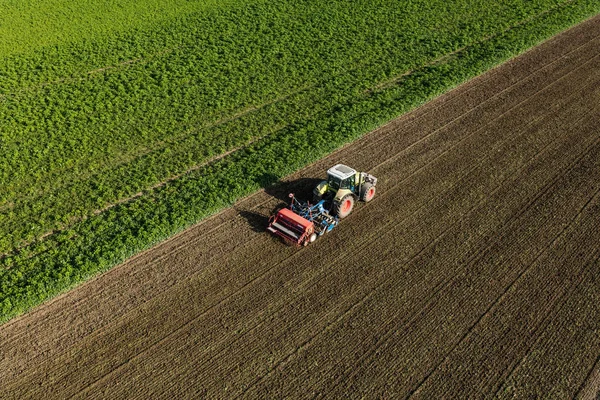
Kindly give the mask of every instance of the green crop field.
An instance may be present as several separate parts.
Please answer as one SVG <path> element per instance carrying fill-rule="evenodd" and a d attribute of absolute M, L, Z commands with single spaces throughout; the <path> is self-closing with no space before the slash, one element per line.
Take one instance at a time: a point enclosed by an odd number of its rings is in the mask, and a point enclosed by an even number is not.
<path fill-rule="evenodd" d="M 262 187 L 268 185 L 353 139 L 576 23 L 600 11 L 600 0 L 505 0 L 493 2 L 480 0 L 362 0 L 351 2 L 336 0 L 211 1 L 205 0 L 89 1 L 45 0 L 40 2 L 0 0 L 0 243 L 0 321 L 4 321 L 143 250 Z"/>

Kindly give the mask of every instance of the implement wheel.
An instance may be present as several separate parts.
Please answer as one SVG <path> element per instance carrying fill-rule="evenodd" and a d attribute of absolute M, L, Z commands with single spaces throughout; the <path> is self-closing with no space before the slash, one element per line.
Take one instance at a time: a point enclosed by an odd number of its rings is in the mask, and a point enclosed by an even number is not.
<path fill-rule="evenodd" d="M 340 219 L 345 217 L 350 214 L 353 209 L 354 205 L 354 198 L 351 194 L 347 194 L 347 195 L 343 197 L 340 201 L 341 202 L 336 203 L 334 207 L 336 213 Z"/>

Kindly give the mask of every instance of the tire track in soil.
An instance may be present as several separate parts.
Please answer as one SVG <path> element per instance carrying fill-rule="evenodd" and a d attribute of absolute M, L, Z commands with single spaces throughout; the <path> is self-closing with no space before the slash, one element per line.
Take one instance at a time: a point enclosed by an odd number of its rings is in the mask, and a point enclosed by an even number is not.
<path fill-rule="evenodd" d="M 93 347 L 93 346 L 92 345 L 92 347 Z"/>
<path fill-rule="evenodd" d="M 363 367 L 363 369 L 368 369 L 370 367 Z M 366 378 L 365 377 L 365 379 L 366 379 Z"/>
<path fill-rule="evenodd" d="M 268 248 L 272 247 L 273 253 L 275 255 L 277 255 L 281 250 L 277 243 L 273 242 L 274 243 L 268 243 L 267 241 L 267 244 L 262 246 Z M 228 216 L 218 216 L 211 220 L 211 224 L 215 224 L 212 226 L 216 227 L 219 225 L 219 221 L 228 221 Z M 199 279 L 203 279 L 207 276 L 203 276 L 193 275 L 188 275 Z M 236 251 L 245 250 L 245 246 L 240 249 L 239 247 L 234 247 L 232 248 Z M 172 286 L 170 287 L 175 288 L 178 290 L 183 290 L 180 288 L 184 286 L 182 283 L 182 285 L 175 287 L 176 286 Z M 347 146 L 341 153 L 343 153 L 350 150 L 351 146 Z M 330 238 L 329 240 L 335 241 L 338 243 L 342 243 L 340 241 L 336 241 L 336 240 L 333 236 L 329 236 Z M 266 194 L 262 193 L 255 197 L 261 197 L 266 198 L 267 196 Z M 190 293 L 183 293 L 181 294 L 182 298 L 185 298 Z M 256 244 L 263 242 L 263 241 L 259 239 L 255 240 Z M 292 252 L 287 249 L 286 249 L 285 253 L 288 254 L 292 254 Z M 254 199 L 251 200 L 247 200 L 248 203 L 253 204 L 252 203 Z M 227 287 L 228 282 L 224 282 L 223 286 Z M 232 226 L 236 227 L 238 226 L 236 221 L 236 223 L 232 224 Z M 257 234 L 252 235 L 255 237 L 260 236 Z M 348 228 L 350 231 L 350 224 L 348 224 Z M 353 224 L 353 228 L 354 228 L 356 224 L 357 223 Z M 359 213 L 361 214 L 357 214 L 357 215 L 361 215 L 365 213 Z M 167 247 L 168 250 L 171 245 L 171 244 Z M 105 314 L 105 316 L 111 315 L 109 314 Z M 244 205 L 244 202 L 239 203 Z M 168 255 L 168 252 L 163 253 Z M 324 165 L 325 163 L 326 162 L 321 163 Z M 311 169 L 307 169 L 308 172 Z M 265 255 L 267 254 L 263 254 L 263 258 Z M 183 282 L 187 282 L 184 279 Z M 316 166 L 314 169 L 317 170 Z M 358 231 L 358 228 L 355 229 Z M 178 282 L 182 282 L 181 280 Z M 172 243 L 176 241 L 171 242 Z M 144 283 L 144 281 L 141 282 Z M 244 221 L 239 221 L 242 222 Z M 184 236 L 186 235 L 181 235 Z M 144 257 L 139 257 L 142 258 Z M 239 268 L 238 271 L 239 273 Z"/>
<path fill-rule="evenodd" d="M 542 232 L 543 232 L 543 231 L 542 230 Z M 505 251 L 505 253 L 506 253 L 506 252 Z M 504 254 L 504 253 L 503 252 L 503 254 Z"/>
<path fill-rule="evenodd" d="M 480 77 L 476 78 L 476 80 L 483 79 L 485 78 L 482 78 L 488 75 L 483 75 Z M 452 93 L 453 95 L 455 91 L 458 92 L 458 88 L 457 90 L 451 92 L 447 95 L 450 96 Z M 420 108 L 415 111 L 415 113 L 420 110 L 424 109 L 425 108 Z M 468 90 L 473 90 L 473 88 L 469 88 Z M 533 52 L 535 49 L 531 51 Z M 464 85 L 460 87 L 464 87 Z M 579 48 L 576 49 L 579 50 Z M 588 32 L 590 31 L 585 31 Z M 571 43 L 570 41 L 569 43 Z M 542 54 L 544 54 L 543 52 Z M 442 97 L 444 97 L 443 95 Z M 454 97 L 456 97 L 455 95 Z M 381 141 L 380 139 L 379 141 Z M 510 64 L 510 61 L 509 62 Z M 491 76 L 491 73 L 490 74 Z"/>

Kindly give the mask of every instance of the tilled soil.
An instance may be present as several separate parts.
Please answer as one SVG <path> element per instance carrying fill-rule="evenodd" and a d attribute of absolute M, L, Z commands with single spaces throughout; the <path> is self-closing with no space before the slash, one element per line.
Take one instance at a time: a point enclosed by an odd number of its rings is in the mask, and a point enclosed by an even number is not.
<path fill-rule="evenodd" d="M 595 17 L 377 130 L 294 175 L 287 182 L 245 198 L 236 205 L 0 328 L 0 387 L 3 398 L 221 398 L 227 397 L 270 398 L 297 397 L 363 398 L 552 397 L 594 397 L 600 385 L 600 137 L 600 17 Z M 369 205 L 361 204 L 340 226 L 307 248 L 288 247 L 265 232 L 266 218 L 291 192 L 302 193 L 332 165 L 340 161 L 378 176 L 378 194 Z"/>

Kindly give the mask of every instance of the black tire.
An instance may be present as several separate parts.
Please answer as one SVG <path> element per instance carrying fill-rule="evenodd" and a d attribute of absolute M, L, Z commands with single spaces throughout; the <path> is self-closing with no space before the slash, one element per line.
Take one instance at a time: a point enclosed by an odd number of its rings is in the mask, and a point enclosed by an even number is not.
<path fill-rule="evenodd" d="M 353 194 L 346 194 L 340 201 L 335 203 L 334 207 L 336 214 L 340 219 L 344 218 L 349 215 L 352 211 L 354 206 L 355 200 Z"/>
<path fill-rule="evenodd" d="M 376 188 L 373 184 L 369 183 L 366 183 L 362 186 L 360 196 L 361 201 L 368 202 L 372 200 L 376 192 Z"/>

